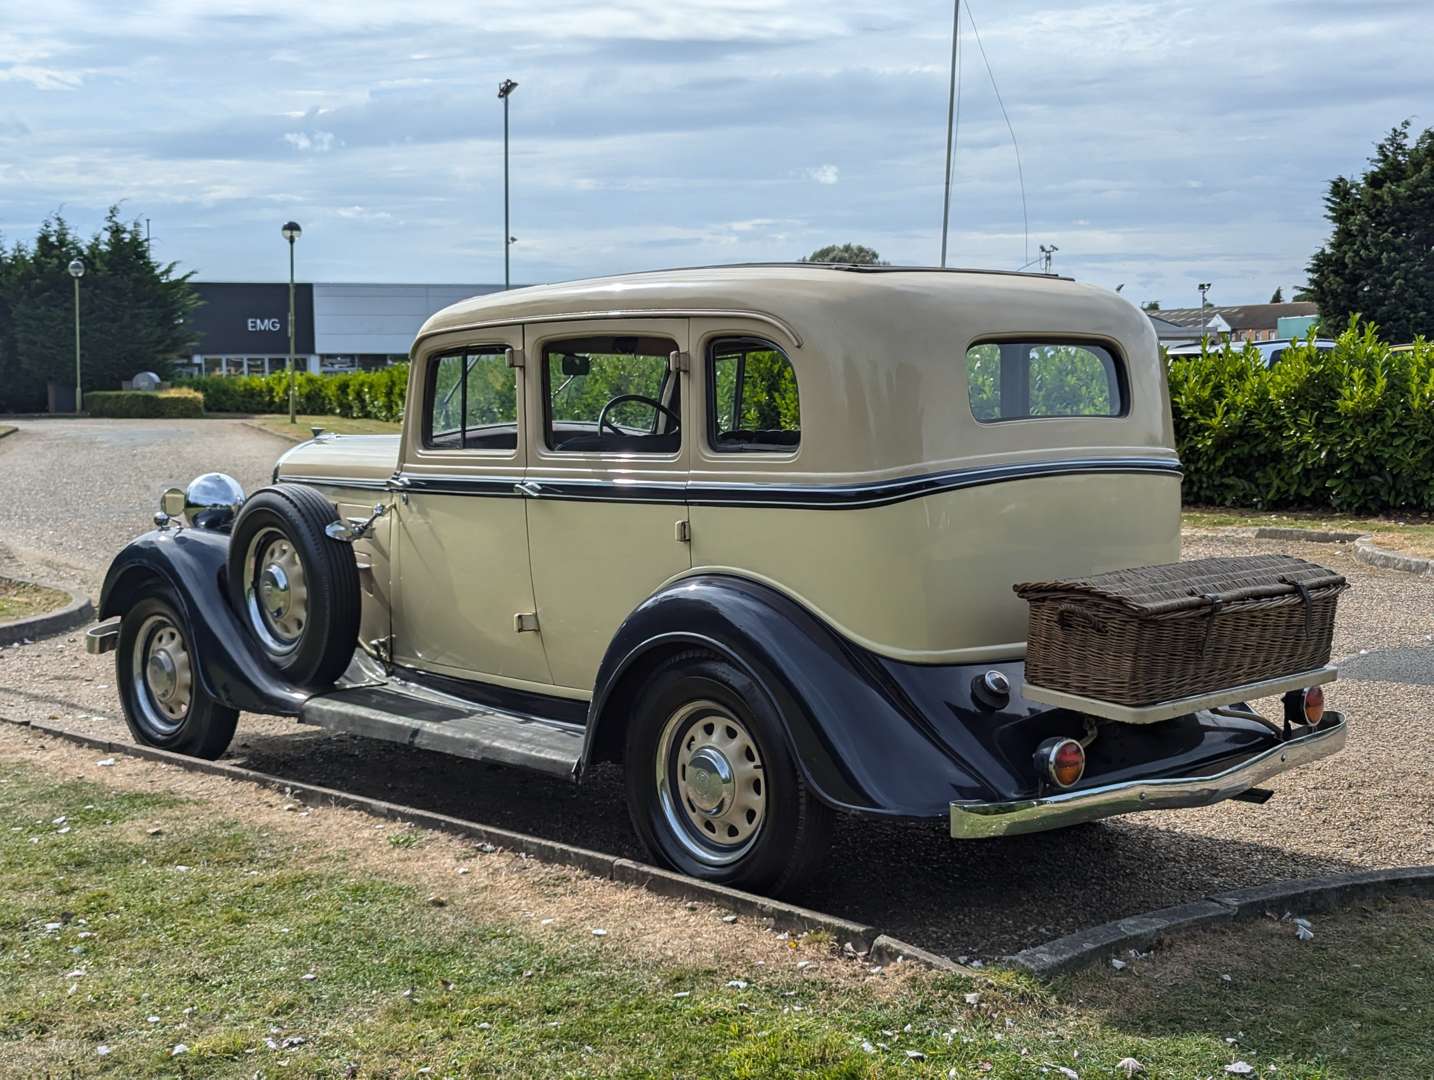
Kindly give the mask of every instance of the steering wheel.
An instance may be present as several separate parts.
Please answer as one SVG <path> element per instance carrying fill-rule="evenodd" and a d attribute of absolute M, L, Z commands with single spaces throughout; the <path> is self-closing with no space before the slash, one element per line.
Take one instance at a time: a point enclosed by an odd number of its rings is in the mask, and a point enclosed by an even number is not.
<path fill-rule="evenodd" d="M 680 430 L 680 416 L 659 401 L 640 394 L 624 394 L 615 396 L 607 401 L 600 411 L 597 422 L 599 433 L 605 426 L 617 435 L 627 435 L 613 422 L 608 420 L 608 413 L 615 406 L 625 402 L 634 401 L 648 405 L 668 417 L 672 424 L 672 431 Z"/>

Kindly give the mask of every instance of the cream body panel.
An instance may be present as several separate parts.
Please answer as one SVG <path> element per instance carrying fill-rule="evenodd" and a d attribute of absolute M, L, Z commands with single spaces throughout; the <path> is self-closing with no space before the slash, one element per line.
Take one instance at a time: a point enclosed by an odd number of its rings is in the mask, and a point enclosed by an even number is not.
<path fill-rule="evenodd" d="M 518 497 L 486 497 L 412 490 L 395 502 L 393 541 L 397 553 L 393 629 L 393 659 L 406 666 L 462 678 L 492 677 L 546 686 L 552 682 L 539 634 L 514 630 L 514 615 L 535 611 L 529 560 L 525 499 Z M 512 450 L 425 450 L 421 444 L 424 376 L 432 356 L 452 349 L 496 345 L 522 349 L 521 327 L 509 326 L 467 335 L 451 335 L 425 349 L 412 368 L 408 391 L 409 408 L 404 434 L 402 473 L 406 477 L 487 479 L 515 485 L 523 479 L 526 456 L 524 410 L 519 406 L 517 447 Z M 521 367 L 516 376 L 518 402 L 523 400 L 525 377 Z"/>
<path fill-rule="evenodd" d="M 604 652 L 627 615 L 666 581 L 691 567 L 690 545 L 676 539 L 676 525 L 688 516 L 680 489 L 671 503 L 581 501 L 539 497 L 526 499 L 529 543 L 540 630 L 541 637 L 555 685 L 591 692 Z M 543 343 L 557 338 L 636 332 L 632 321 L 581 320 L 527 327 L 525 346 L 528 368 L 528 479 L 535 482 L 596 480 L 611 483 L 686 483 L 688 451 L 693 438 L 689 375 L 680 375 L 679 409 L 683 422 L 682 448 L 673 455 L 569 453 L 548 450 L 544 440 L 541 362 Z M 687 321 L 654 319 L 637 324 L 644 335 L 667 336 L 684 352 L 689 345 Z"/>
<path fill-rule="evenodd" d="M 283 454 L 278 461 L 279 478 L 292 477 L 385 481 L 391 477 L 398 465 L 401 436 L 396 435 L 327 435 L 302 443 Z"/>
<path fill-rule="evenodd" d="M 693 572 L 726 571 L 768 582 L 818 614 L 842 634 L 876 653 L 915 663 L 953 663 L 1024 656 L 1027 607 L 1012 591 L 1013 584 L 1179 560 L 1180 483 L 1177 477 L 1095 474 L 1016 480 L 930 495 L 882 507 L 827 510 L 691 506 Z"/>

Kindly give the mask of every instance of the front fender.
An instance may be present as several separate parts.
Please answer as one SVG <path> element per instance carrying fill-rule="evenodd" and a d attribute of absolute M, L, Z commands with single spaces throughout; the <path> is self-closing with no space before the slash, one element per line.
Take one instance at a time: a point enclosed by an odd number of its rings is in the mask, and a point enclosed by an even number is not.
<path fill-rule="evenodd" d="M 713 574 L 681 579 L 646 600 L 625 620 L 611 643 L 598 673 L 581 768 L 595 761 L 619 757 L 625 714 L 634 702 L 643 675 L 656 659 L 695 646 L 719 653 L 742 668 L 773 695 L 803 777 L 821 801 L 841 810 L 896 816 L 944 815 L 951 800 L 990 790 L 942 740 L 938 739 L 898 683 L 873 656 L 849 643 L 805 609 L 774 589 L 740 577 Z"/>
<path fill-rule="evenodd" d="M 296 716 L 310 694 L 278 678 L 259 656 L 247 630 L 233 611 L 225 588 L 228 536 L 202 529 L 162 529 L 143 534 L 125 547 L 114 559 L 106 575 L 100 598 L 99 613 L 102 620 L 124 615 L 130 607 L 159 588 L 166 588 L 175 595 L 190 625 L 198 678 L 205 692 L 217 702 L 242 711 Z"/>

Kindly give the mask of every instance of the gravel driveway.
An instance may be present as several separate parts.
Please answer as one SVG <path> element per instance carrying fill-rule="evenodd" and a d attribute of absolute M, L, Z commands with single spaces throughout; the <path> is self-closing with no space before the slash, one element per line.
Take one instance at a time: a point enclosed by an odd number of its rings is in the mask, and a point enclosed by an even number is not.
<path fill-rule="evenodd" d="M 1342 598 L 1334 653 L 1347 661 L 1329 699 L 1352 720 L 1346 752 L 1270 782 L 1277 795 L 1263 806 L 1235 802 L 1202 809 L 1144 814 L 1055 833 L 963 844 L 950 841 L 939 826 L 842 821 L 829 867 L 797 901 L 869 923 L 949 955 L 993 957 L 1074 929 L 1237 886 L 1365 868 L 1434 863 L 1434 795 L 1428 782 L 1434 747 L 1434 581 L 1356 564 L 1347 546 L 1258 541 L 1236 530 L 1187 534 L 1186 557 L 1284 551 L 1333 567 L 1349 577 L 1354 588 Z M 97 582 L 112 551 L 145 526 L 159 488 L 210 468 L 233 472 L 249 488 L 266 480 L 281 441 L 230 422 L 68 422 L 31 423 L 0 444 L 0 550 L 51 551 L 79 582 Z M 275 718 L 245 716 L 228 759 L 270 773 L 403 802 L 628 856 L 641 855 L 627 820 L 619 774 L 605 768 L 579 789 L 559 781 L 347 736 L 332 736 Z M 77 635 L 0 651 L 0 717 L 46 720 L 111 735 L 122 732 L 109 657 L 85 656 Z"/>

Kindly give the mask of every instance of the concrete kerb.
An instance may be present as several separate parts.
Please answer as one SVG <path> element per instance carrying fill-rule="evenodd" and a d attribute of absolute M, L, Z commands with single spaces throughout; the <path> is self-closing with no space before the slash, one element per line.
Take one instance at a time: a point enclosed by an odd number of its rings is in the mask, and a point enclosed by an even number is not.
<path fill-rule="evenodd" d="M 1434 866 L 1358 872 L 1332 877 L 1279 882 L 1213 894 L 1199 901 L 1114 921 L 1050 941 L 1008 957 L 1006 962 L 1043 978 L 1063 974 L 1126 951 L 1150 946 L 1177 933 L 1268 913 L 1279 915 L 1288 912 L 1302 914 L 1329 910 L 1355 901 L 1406 896 L 1434 897 Z"/>
<path fill-rule="evenodd" d="M 777 929 L 826 931 L 842 946 L 849 944 L 872 963 L 893 963 L 899 958 L 941 971 L 980 974 L 947 958 L 883 934 L 876 928 L 773 899 L 708 883 L 635 861 L 437 813 L 261 773 L 238 766 L 189 757 L 154 748 L 92 736 L 35 722 L 9 721 L 39 734 L 62 739 L 109 754 L 120 754 L 168 764 L 189 771 L 250 783 L 295 798 L 360 810 L 375 815 L 457 835 L 551 863 L 573 867 L 598 877 L 633 885 L 663 896 L 709 903 L 741 915 L 764 920 Z"/>
<path fill-rule="evenodd" d="M 94 610 L 90 600 L 58 585 L 6 575 L 9 580 L 61 592 L 70 597 L 70 602 L 58 611 L 16 620 L 0 623 L 0 647 L 46 638 L 70 631 L 94 619 Z"/>
<path fill-rule="evenodd" d="M 1263 539 L 1280 539 L 1319 543 L 1352 543 L 1354 560 L 1375 567 L 1422 575 L 1434 574 L 1434 559 L 1406 555 L 1381 548 L 1374 544 L 1371 534 L 1348 531 L 1317 530 L 1283 527 L 1260 527 L 1255 530 L 1255 537 Z"/>

